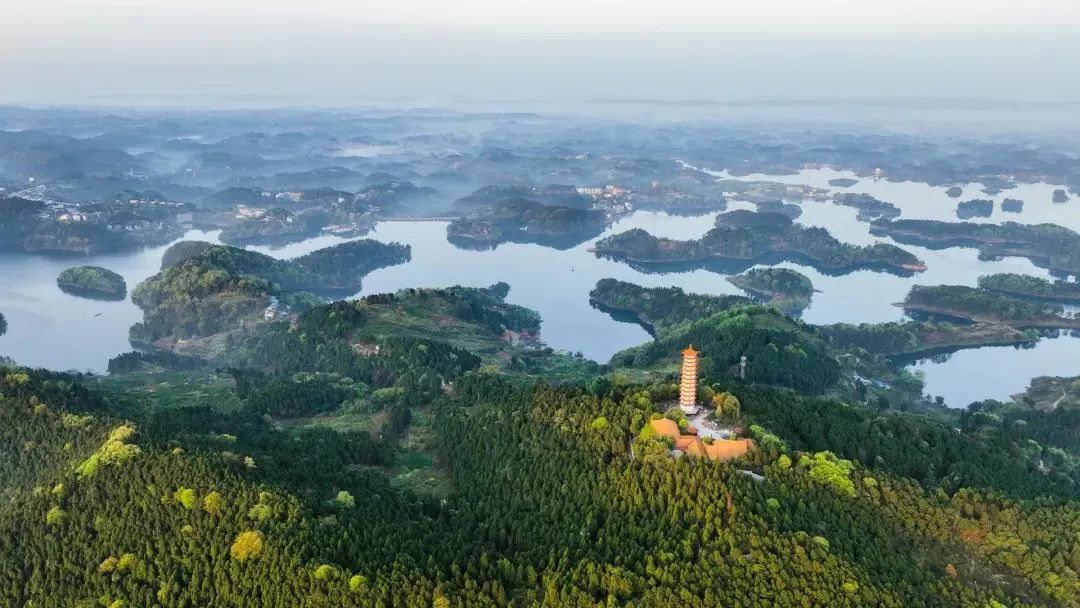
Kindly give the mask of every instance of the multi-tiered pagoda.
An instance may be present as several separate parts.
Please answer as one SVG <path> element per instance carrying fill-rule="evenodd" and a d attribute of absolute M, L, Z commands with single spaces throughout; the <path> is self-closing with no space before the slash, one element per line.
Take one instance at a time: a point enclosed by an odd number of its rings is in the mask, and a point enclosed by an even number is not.
<path fill-rule="evenodd" d="M 698 357 L 699 353 L 691 345 L 682 352 L 683 357 L 681 370 L 679 406 L 685 414 L 691 415 L 697 412 Z"/>

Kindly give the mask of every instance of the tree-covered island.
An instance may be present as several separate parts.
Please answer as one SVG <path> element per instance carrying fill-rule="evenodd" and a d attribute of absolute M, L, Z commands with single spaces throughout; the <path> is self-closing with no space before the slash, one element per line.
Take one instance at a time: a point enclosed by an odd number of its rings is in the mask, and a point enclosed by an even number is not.
<path fill-rule="evenodd" d="M 1080 234 L 1070 229 L 1054 224 L 1024 224 L 1008 222 L 1002 224 L 955 222 L 947 222 L 932 220 L 894 220 L 873 222 L 871 226 L 872 234 L 889 237 L 901 243 L 937 249 L 956 247 L 974 247 L 979 249 L 981 257 L 994 258 L 1009 256 L 1026 257 L 1037 265 L 1049 269 L 1052 273 L 1067 275 L 1080 273 Z"/>
<path fill-rule="evenodd" d="M 710 262 L 732 262 L 749 265 L 784 260 L 804 262 L 824 272 L 840 274 L 863 268 L 880 269 L 901 274 L 909 274 L 926 268 L 921 260 L 911 253 L 892 245 L 881 243 L 869 246 L 856 246 L 843 243 L 832 237 L 826 229 L 802 227 L 783 215 L 739 210 L 719 215 L 715 227 L 699 239 L 685 241 L 656 237 L 641 229 L 635 229 L 599 240 L 595 246 L 595 254 L 631 263 L 635 266 L 661 268 L 666 265 L 708 266 Z"/>
<path fill-rule="evenodd" d="M 570 248 L 600 234 L 605 226 L 605 215 L 600 211 L 561 206 L 547 206 L 529 199 L 517 198 L 502 201 L 471 212 L 465 217 L 454 220 L 447 227 L 447 237 L 450 242 L 463 247 L 489 247 L 504 242 L 524 242 L 541 244 L 558 248 Z"/>
<path fill-rule="evenodd" d="M 122 300 L 126 298 L 127 288 L 124 278 L 117 273 L 99 266 L 79 266 L 66 269 L 57 276 L 57 284 L 60 289 L 70 294 L 84 297 L 108 300 Z"/>

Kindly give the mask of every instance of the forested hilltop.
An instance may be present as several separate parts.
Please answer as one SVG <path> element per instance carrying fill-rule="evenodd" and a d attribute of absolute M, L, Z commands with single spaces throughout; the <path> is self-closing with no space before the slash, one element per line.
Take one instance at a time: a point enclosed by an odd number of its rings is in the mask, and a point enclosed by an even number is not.
<path fill-rule="evenodd" d="M 263 254 L 227 246 L 205 246 L 185 243 L 179 244 L 165 253 L 162 271 L 137 286 L 132 295 L 133 302 L 144 311 L 144 320 L 131 329 L 132 340 L 145 343 L 165 338 L 183 338 L 202 337 L 236 329 L 244 322 L 255 322 L 268 312 L 271 318 L 288 311 L 299 312 L 319 303 L 316 294 L 337 293 L 360 290 L 362 277 L 375 269 L 408 261 L 410 254 L 409 247 L 397 244 L 385 244 L 369 240 L 357 240 L 322 249 L 291 260 L 279 260 Z"/>

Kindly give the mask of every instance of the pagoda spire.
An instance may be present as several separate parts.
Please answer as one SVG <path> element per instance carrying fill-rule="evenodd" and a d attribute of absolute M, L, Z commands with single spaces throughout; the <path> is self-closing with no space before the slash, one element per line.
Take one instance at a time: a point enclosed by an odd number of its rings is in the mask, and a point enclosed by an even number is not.
<path fill-rule="evenodd" d="M 693 414 L 697 412 L 697 404 L 698 360 L 699 352 L 690 345 L 682 352 L 683 356 L 680 377 L 680 391 L 679 406 L 685 414 Z"/>

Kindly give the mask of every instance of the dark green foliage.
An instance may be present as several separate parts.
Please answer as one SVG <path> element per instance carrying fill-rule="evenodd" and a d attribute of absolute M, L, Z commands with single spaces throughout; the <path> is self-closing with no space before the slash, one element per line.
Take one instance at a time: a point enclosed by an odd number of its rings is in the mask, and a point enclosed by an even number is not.
<path fill-rule="evenodd" d="M 554 246 L 571 246 L 598 235 L 604 228 L 605 218 L 602 212 L 586 209 L 557 206 L 549 206 L 524 198 L 515 198 L 501 201 L 489 207 L 485 207 L 473 212 L 467 217 L 454 220 L 447 227 L 448 238 L 457 243 L 471 242 L 497 243 L 506 241 L 521 242 L 534 242 Z"/>
<path fill-rule="evenodd" d="M 696 321 L 735 307 L 753 304 L 750 299 L 739 296 L 721 296 L 689 294 L 677 287 L 665 288 L 644 288 L 634 284 L 613 279 L 601 279 L 590 293 L 590 301 L 596 307 L 616 312 L 630 313 L 641 323 L 654 331 L 689 321 Z"/>
<path fill-rule="evenodd" d="M 898 476 L 918 480 L 932 488 L 940 485 L 950 491 L 965 487 L 990 488 L 1023 498 L 1033 498 L 1043 495 L 1076 496 L 1080 482 L 1080 468 L 1056 471 L 1048 476 L 1037 472 L 1039 454 L 1021 455 L 1029 433 L 1025 429 L 1005 424 L 984 427 L 980 433 L 959 432 L 946 422 L 928 416 L 910 415 L 882 415 L 873 408 L 852 405 L 759 387 L 747 387 L 739 393 L 743 413 L 791 442 L 795 448 L 812 451 L 829 450 L 867 466 L 880 468 Z"/>
<path fill-rule="evenodd" d="M 755 268 L 741 275 L 727 278 L 731 283 L 763 299 L 788 314 L 799 314 L 809 305 L 814 289 L 810 279 L 796 271 L 784 268 L 765 267 L 767 268 Z"/>
<path fill-rule="evenodd" d="M 978 283 L 981 288 L 1013 296 L 1068 303 L 1075 303 L 1080 302 L 1080 283 L 1058 280 L 1052 282 L 1044 279 L 1028 275 L 1010 274 L 996 274 L 980 277 Z"/>
<path fill-rule="evenodd" d="M 658 238 L 641 229 L 634 229 L 596 242 L 596 253 L 638 263 L 699 263 L 711 260 L 732 260 L 753 261 L 788 258 L 804 260 L 826 271 L 843 272 L 865 267 L 889 267 L 899 269 L 906 265 L 916 265 L 921 262 L 916 256 L 895 246 L 880 243 L 870 246 L 855 246 L 841 243 L 822 228 L 800 226 L 781 214 L 755 213 L 740 210 L 722 214 L 717 219 L 717 226 L 698 240 L 682 241 Z"/>
<path fill-rule="evenodd" d="M 835 346 L 845 349 L 861 349 L 871 353 L 887 354 L 902 353 L 915 348 L 920 344 L 916 324 L 889 322 L 876 324 L 834 324 L 821 327 L 821 333 Z"/>
<path fill-rule="evenodd" d="M 224 246 L 201 247 L 193 245 L 171 256 L 178 260 L 200 248 L 204 251 L 166 269 L 137 286 L 132 295 L 133 302 L 144 310 L 144 321 L 132 329 L 132 338 L 147 342 L 169 335 L 180 337 L 204 336 L 238 328 L 239 322 L 257 320 L 260 314 L 271 302 L 270 297 L 277 297 L 289 309 L 304 310 L 319 301 L 307 291 L 330 291 L 359 288 L 362 277 L 372 270 L 407 260 L 410 254 L 407 246 L 360 239 L 329 247 L 286 262 L 256 252 Z"/>
<path fill-rule="evenodd" d="M 161 270 L 176 266 L 184 262 L 201 254 L 215 245 L 202 241 L 180 241 L 171 246 L 163 253 L 161 265 Z"/>
<path fill-rule="evenodd" d="M 171 370 L 192 370 L 203 366 L 204 362 L 193 357 L 180 356 L 170 351 L 160 350 L 156 350 L 148 352 L 134 351 L 121 354 L 109 360 L 107 370 L 109 374 L 124 374 L 156 368 Z"/>
<path fill-rule="evenodd" d="M 108 299 L 125 299 L 127 291 L 126 282 L 122 276 L 105 268 L 97 266 L 80 266 L 66 269 L 57 276 L 57 284 L 61 290 L 78 295 L 83 295 Z"/>
<path fill-rule="evenodd" d="M 665 360 L 674 361 L 689 343 L 704 354 L 699 367 L 703 375 L 715 378 L 725 378 L 737 374 L 740 357 L 747 356 L 746 380 L 754 382 L 786 386 L 810 393 L 820 393 L 836 384 L 841 370 L 833 355 L 829 353 L 823 340 L 815 334 L 812 328 L 785 317 L 774 308 L 748 307 L 717 314 L 681 327 L 668 337 L 616 354 L 611 365 L 644 368 Z"/>
<path fill-rule="evenodd" d="M 929 307 L 947 314 L 951 311 L 963 316 L 987 317 L 1007 322 L 1037 322 L 1042 320 L 1059 318 L 1063 310 L 1060 306 L 1047 303 L 1030 302 L 984 289 L 961 286 L 913 286 L 905 300 L 904 305 Z"/>
<path fill-rule="evenodd" d="M 899 242 L 938 249 L 960 246 L 971 246 L 979 248 L 982 257 L 992 257 L 1009 255 L 1027 257 L 1038 265 L 1059 273 L 1074 274 L 1080 271 L 1080 235 L 1074 231 L 1054 224 L 1023 224 L 1008 222 L 1001 224 L 958 222 L 945 222 L 933 220 L 895 220 L 874 222 L 871 228 L 872 233 L 881 236 L 888 236 Z"/>

